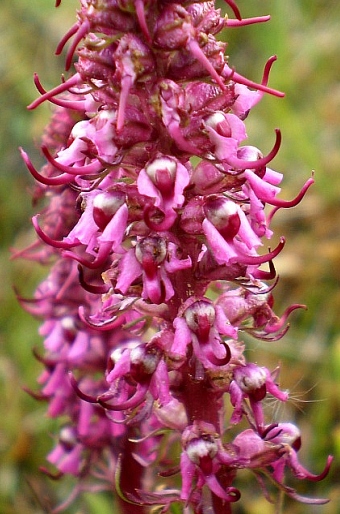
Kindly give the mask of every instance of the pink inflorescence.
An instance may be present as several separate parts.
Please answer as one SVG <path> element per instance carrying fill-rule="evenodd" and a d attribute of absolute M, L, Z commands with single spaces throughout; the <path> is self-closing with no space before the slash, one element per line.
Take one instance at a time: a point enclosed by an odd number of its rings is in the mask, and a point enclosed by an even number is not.
<path fill-rule="evenodd" d="M 45 263 L 54 262 L 48 278 L 40 284 L 32 300 L 20 299 L 30 313 L 43 319 L 40 332 L 44 339 L 44 351 L 35 353 L 46 369 L 39 378 L 40 392 L 31 394 L 48 402 L 48 415 L 64 420 L 57 443 L 47 458 L 51 467 L 45 471 L 53 476 L 72 475 L 80 479 L 68 498 L 54 512 L 64 509 L 82 491 L 116 490 L 116 501 L 124 513 L 147 512 L 157 506 L 167 513 L 175 501 L 184 513 L 229 513 L 242 495 L 234 481 L 240 469 L 252 470 L 265 491 L 267 480 L 298 501 L 320 504 L 328 500 L 303 497 L 285 483 L 285 471 L 299 479 L 320 480 L 328 473 L 331 457 L 320 475 L 313 475 L 299 463 L 300 431 L 291 423 L 268 423 L 262 406 L 268 395 L 283 403 L 289 399 L 289 393 L 278 388 L 278 372 L 247 361 L 241 335 L 246 333 L 265 341 L 276 341 L 286 333 L 289 313 L 302 305 L 292 305 L 280 317 L 273 312 L 273 289 L 277 280 L 273 260 L 285 246 L 284 237 L 278 238 L 269 250 L 265 241 L 273 236 L 269 223 L 277 209 L 296 206 L 314 180 L 309 178 L 293 201 L 279 199 L 281 174 L 267 167 L 280 148 L 281 134 L 277 129 L 272 149 L 264 156 L 258 148 L 245 144 L 247 137 L 244 121 L 252 107 L 267 93 L 282 97 L 282 93 L 267 86 L 274 57 L 269 58 L 259 84 L 240 76 L 228 63 L 225 56 L 226 43 L 215 39 L 220 30 L 269 20 L 268 16 L 243 20 L 234 1 L 226 1 L 235 19 L 223 17 L 212 1 L 81 0 L 77 20 L 57 47 L 58 55 L 67 46 L 66 69 L 76 68 L 72 75 L 51 91 L 46 91 L 36 75 L 34 81 L 41 96 L 28 107 L 32 110 L 46 100 L 56 105 L 42 142 L 46 165 L 38 171 L 25 151 L 21 150 L 26 166 L 38 183 L 34 197 L 48 199 L 42 212 L 32 219 L 38 241 L 19 255 Z"/>

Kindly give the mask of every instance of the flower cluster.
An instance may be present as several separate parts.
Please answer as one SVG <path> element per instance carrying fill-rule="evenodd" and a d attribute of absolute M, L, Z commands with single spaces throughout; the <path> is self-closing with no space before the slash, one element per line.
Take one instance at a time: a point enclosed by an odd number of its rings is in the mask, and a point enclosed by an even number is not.
<path fill-rule="evenodd" d="M 37 396 L 48 402 L 48 415 L 65 420 L 56 445 L 46 459 L 55 469 L 45 471 L 55 476 L 71 474 L 79 479 L 78 485 L 56 512 L 64 508 L 83 490 L 115 489 L 122 512 L 145 512 L 157 505 L 165 512 L 177 501 L 185 513 L 229 513 L 242 494 L 234 483 L 240 469 L 251 469 L 264 489 L 265 476 L 290 496 L 307 503 L 323 503 L 327 500 L 302 497 L 284 482 L 287 468 L 298 479 L 321 480 L 328 473 L 331 457 L 321 475 L 313 475 L 301 465 L 297 457 L 301 441 L 299 429 L 291 423 L 267 423 L 262 404 L 269 395 L 284 403 L 290 396 L 278 386 L 278 372 L 246 361 L 242 336 L 245 332 L 264 341 L 277 341 L 287 332 L 287 316 L 302 305 L 291 305 L 280 318 L 273 312 L 273 291 L 276 276 L 273 260 L 285 246 L 283 237 L 268 251 L 261 248 L 273 235 L 269 225 L 276 210 L 297 205 L 314 180 L 309 178 L 293 201 L 279 199 L 281 174 L 268 167 L 280 147 L 281 133 L 276 129 L 274 146 L 267 155 L 245 143 L 247 137 L 244 120 L 263 94 L 283 95 L 267 85 L 274 57 L 269 58 L 258 85 L 237 73 L 227 62 L 224 43 L 215 37 L 223 29 L 268 21 L 269 16 L 243 19 L 233 0 L 226 0 L 234 18 L 223 17 L 212 1 L 81 0 L 77 20 L 57 47 L 58 55 L 67 45 L 66 68 L 76 70 L 57 87 L 47 92 L 36 75 L 34 81 L 41 96 L 28 107 L 32 110 L 47 100 L 56 106 L 40 147 L 47 163 L 39 172 L 23 149 L 22 156 L 37 185 L 34 197 L 48 199 L 42 212 L 32 220 L 39 239 L 20 255 L 41 262 L 52 262 L 51 272 L 38 288 L 32 301 L 20 299 L 31 313 L 43 319 L 44 354 L 34 351 L 44 367 Z"/>

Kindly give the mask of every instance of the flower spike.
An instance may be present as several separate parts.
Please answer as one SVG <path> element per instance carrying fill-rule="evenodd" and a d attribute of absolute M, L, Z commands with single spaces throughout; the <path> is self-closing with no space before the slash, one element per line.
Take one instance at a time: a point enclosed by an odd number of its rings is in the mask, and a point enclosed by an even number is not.
<path fill-rule="evenodd" d="M 112 411 L 121 411 L 130 409 L 138 407 L 144 400 L 148 389 L 148 384 L 140 384 L 137 388 L 135 394 L 128 399 L 118 402 L 110 402 L 110 397 L 107 398 L 103 395 L 98 398 L 98 403 L 106 409 Z"/>
<path fill-rule="evenodd" d="M 236 157 L 231 156 L 225 159 L 231 167 L 232 166 L 237 169 L 245 169 L 243 170 L 252 169 L 259 169 L 267 165 L 271 161 L 272 161 L 277 154 L 281 145 L 281 132 L 279 129 L 275 129 L 276 139 L 274 145 L 272 149 L 267 156 L 260 158 L 255 161 L 248 161 L 244 159 L 240 159 Z"/>
<path fill-rule="evenodd" d="M 108 242 L 101 245 L 98 254 L 94 260 L 90 261 L 83 257 L 75 253 L 68 250 L 63 251 L 63 255 L 65 258 L 69 258 L 74 260 L 86 267 L 91 269 L 95 269 L 99 268 L 104 265 L 108 257 L 112 250 L 112 243 Z"/>
<path fill-rule="evenodd" d="M 79 26 L 75 26 L 71 27 L 70 32 L 66 35 L 66 39 L 64 38 L 58 46 L 56 51 L 56 55 L 60 54 L 67 40 L 74 35 L 76 35 L 67 53 L 65 65 L 65 70 L 68 71 L 71 66 L 73 57 L 78 45 L 83 38 L 87 35 L 90 30 L 90 23 L 86 21 Z"/>
<path fill-rule="evenodd" d="M 51 164 L 57 169 L 61 171 L 65 174 L 74 175 L 74 176 L 91 175 L 96 174 L 104 170 L 103 164 L 97 159 L 93 160 L 90 164 L 88 164 L 81 166 L 68 166 L 63 164 L 52 157 L 49 151 L 45 145 L 42 145 L 41 149 L 44 155 L 50 164 Z"/>
<path fill-rule="evenodd" d="M 47 100 L 49 100 L 55 96 L 63 92 L 67 91 L 71 88 L 81 84 L 81 80 L 80 75 L 77 73 L 71 77 L 58 86 L 57 86 L 37 99 L 28 106 L 27 109 L 32 110 L 39 106 L 42 103 Z"/>
<path fill-rule="evenodd" d="M 65 100 L 58 98 L 52 97 L 48 99 L 52 103 L 59 106 L 64 107 L 67 109 L 70 109 L 81 112 L 85 112 L 86 108 L 85 103 L 83 100 Z M 37 73 L 34 73 L 34 83 L 38 91 L 41 95 L 43 95 L 47 94 L 47 92 L 43 87 L 40 81 L 39 77 Z"/>
<path fill-rule="evenodd" d="M 79 397 L 81 399 L 89 403 L 97 403 L 98 401 L 97 397 L 89 395 L 85 393 L 80 389 L 77 381 L 72 372 L 69 372 L 68 374 L 70 382 L 74 391 Z"/>
<path fill-rule="evenodd" d="M 63 37 L 59 43 L 54 54 L 59 55 L 61 54 L 64 47 L 68 40 L 76 34 L 79 29 L 79 24 L 77 21 L 68 31 Z"/>
<path fill-rule="evenodd" d="M 39 173 L 33 165 L 27 153 L 21 148 L 19 150 L 24 161 L 28 169 L 34 178 L 39 182 L 45 185 L 52 186 L 57 186 L 67 184 L 74 180 L 74 176 L 68 173 L 64 173 L 56 177 L 46 177 Z"/>
<path fill-rule="evenodd" d="M 80 264 L 78 265 L 79 279 L 80 284 L 83 288 L 83 289 L 93 294 L 103 294 L 108 293 L 109 289 L 108 286 L 102 285 L 96 285 L 90 284 L 85 281 L 83 268 Z M 93 324 L 92 326 L 97 326 Z"/>
<path fill-rule="evenodd" d="M 36 215 L 32 217 L 32 223 L 37 233 L 41 240 L 50 246 L 54 247 L 55 248 L 66 249 L 70 249 L 74 247 L 76 243 L 69 243 L 65 241 L 57 241 L 50 237 L 41 229 L 39 225 L 38 220 L 39 215 Z"/>
<path fill-rule="evenodd" d="M 249 266 L 253 265 L 257 266 L 273 260 L 283 249 L 285 245 L 285 238 L 281 237 L 279 242 L 275 249 L 271 251 L 270 250 L 267 254 L 254 256 L 248 255 L 250 256 L 240 256 L 239 258 L 239 262 L 241 262 Z"/>
<path fill-rule="evenodd" d="M 234 0 L 225 0 L 225 1 L 229 6 L 233 10 L 234 14 L 238 20 L 242 20 L 242 18 L 239 10 Z"/>
<path fill-rule="evenodd" d="M 217 72 L 201 49 L 199 45 L 195 39 L 190 39 L 188 42 L 188 47 L 191 52 L 198 61 L 204 66 L 211 76 L 217 83 L 224 92 L 226 88 L 221 76 Z"/>
<path fill-rule="evenodd" d="M 279 317 L 273 308 L 278 277 L 274 261 L 286 245 L 284 236 L 266 252 L 267 241 L 275 236 L 270 223 L 277 209 L 295 207 L 302 201 L 315 179 L 308 179 L 293 200 L 281 200 L 282 174 L 268 167 L 281 146 L 281 130 L 275 129 L 275 144 L 267 155 L 247 141 L 246 120 L 252 108 L 267 93 L 281 98 L 285 94 L 268 85 L 275 54 L 266 61 L 259 84 L 247 78 L 227 63 L 225 38 L 217 38 L 222 29 L 267 22 L 271 16 L 243 18 L 235 0 L 225 0 L 235 19 L 222 14 L 215 1 L 179 0 L 81 0 L 76 20 L 56 47 L 57 56 L 66 50 L 65 67 L 71 74 L 47 92 L 35 72 L 33 81 L 40 96 L 27 107 L 32 110 L 47 100 L 53 104 L 53 114 L 39 145 L 46 164 L 39 171 L 20 147 L 21 157 L 36 183 L 33 200 L 43 200 L 43 209 L 32 218 L 36 241 L 13 255 L 46 264 L 51 268 L 30 299 L 17 295 L 19 303 L 32 315 L 41 319 L 42 350 L 32 352 L 44 370 L 38 378 L 39 392 L 25 391 L 47 405 L 47 415 L 60 421 L 59 435 L 46 459 L 55 471 L 44 471 L 54 479 L 73 477 L 72 492 L 52 512 L 63 512 L 83 492 L 115 491 L 114 505 L 121 514 L 143 514 L 156 509 L 164 514 L 174 510 L 189 514 L 230 514 L 243 498 L 236 482 L 240 469 L 253 472 L 267 500 L 266 480 L 275 485 L 278 499 L 282 493 L 302 503 L 320 505 L 328 500 L 301 496 L 287 481 L 318 481 L 326 478 L 333 458 L 329 457 L 321 474 L 310 473 L 298 460 L 302 437 L 297 425 L 268 418 L 267 400 L 286 403 L 291 395 L 279 385 L 279 366 L 272 371 L 251 360 L 247 339 L 254 338 L 271 344 L 281 339 L 289 328 L 289 315 L 305 306 L 293 302 Z"/>
<path fill-rule="evenodd" d="M 249 18 L 235 19 L 226 18 L 225 21 L 225 25 L 228 27 L 239 27 L 254 24 L 270 21 L 270 15 L 265 15 L 267 16 L 262 16 Z"/>
<path fill-rule="evenodd" d="M 226 64 L 224 71 L 224 75 L 226 75 L 226 80 L 232 80 L 237 83 L 242 84 L 250 88 L 279 97 L 285 97 L 284 93 L 275 89 L 269 87 L 265 84 L 260 83 L 260 84 L 254 82 L 246 78 L 239 74 L 233 69 Z M 266 68 L 268 65 L 266 63 Z"/>
<path fill-rule="evenodd" d="M 135 0 L 135 7 L 138 20 L 142 31 L 148 43 L 150 44 L 152 39 L 149 30 L 146 19 L 145 12 L 145 0 Z"/>

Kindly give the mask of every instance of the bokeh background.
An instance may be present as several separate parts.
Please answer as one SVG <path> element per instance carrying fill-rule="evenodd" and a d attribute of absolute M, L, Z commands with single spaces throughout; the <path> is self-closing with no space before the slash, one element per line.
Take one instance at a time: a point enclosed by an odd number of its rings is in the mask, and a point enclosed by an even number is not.
<path fill-rule="evenodd" d="M 271 21 L 263 25 L 226 30 L 230 62 L 241 73 L 254 80 L 260 80 L 265 61 L 272 54 L 278 55 L 269 84 L 286 92 L 284 100 L 267 96 L 253 109 L 247 121 L 249 143 L 260 147 L 265 154 L 272 147 L 275 127 L 280 127 L 283 135 L 283 147 L 272 166 L 285 174 L 282 197 L 293 198 L 315 169 L 315 184 L 301 204 L 290 211 L 280 210 L 275 219 L 276 234 L 288 237 L 285 250 L 275 263 L 281 279 L 276 289 L 276 312 L 281 313 L 290 303 L 307 303 L 308 311 L 295 311 L 291 317 L 291 328 L 283 340 L 269 345 L 248 341 L 249 358 L 272 368 L 281 363 L 281 386 L 291 391 L 292 401 L 283 408 L 268 402 L 268 417 L 274 421 L 298 422 L 303 434 L 303 444 L 299 458 L 310 470 L 320 472 L 329 453 L 335 454 L 335 463 L 328 479 L 318 484 L 296 483 L 299 493 L 330 497 L 332 502 L 320 508 L 285 500 L 282 512 L 293 514 L 339 514 L 340 500 L 340 247 L 340 3 L 323 0 L 238 0 L 243 17 L 271 13 Z M 59 83 L 64 59 L 53 56 L 56 46 L 65 31 L 74 23 L 78 0 L 64 0 L 59 8 L 55 10 L 53 0 L 2 0 L 0 22 L 1 44 L 0 73 L 0 245 L 0 514 L 43 514 L 65 494 L 67 485 L 56 486 L 39 471 L 47 452 L 52 448 L 54 423 L 45 417 L 45 405 L 34 400 L 23 391 L 23 386 L 33 388 L 42 366 L 32 357 L 32 347 L 42 344 L 37 333 L 39 323 L 23 311 L 17 302 L 13 285 L 27 298 L 48 270 L 20 259 L 10 260 L 12 248 L 22 249 L 34 239 L 29 220 L 35 209 L 31 204 L 30 192 L 33 182 L 20 159 L 17 148 L 22 145 L 35 163 L 39 162 L 39 138 L 51 111 L 50 105 L 43 105 L 31 113 L 25 108 L 37 95 L 32 79 L 33 72 L 37 71 L 47 90 Z M 243 506 L 236 509 L 236 514 L 274 514 L 275 508 L 264 500 L 255 482 L 246 473 L 240 479 L 243 495 Z M 109 497 L 85 495 L 84 501 L 69 508 L 70 513 L 108 514 L 114 511 Z"/>

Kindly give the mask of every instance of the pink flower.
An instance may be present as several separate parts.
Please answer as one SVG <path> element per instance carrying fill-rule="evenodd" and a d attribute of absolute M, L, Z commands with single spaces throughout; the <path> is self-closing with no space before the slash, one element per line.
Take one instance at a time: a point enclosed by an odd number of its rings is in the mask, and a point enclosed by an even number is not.
<path fill-rule="evenodd" d="M 237 333 L 224 316 L 222 311 L 217 308 L 207 299 L 200 299 L 200 300 L 188 302 L 188 306 L 184 309 L 183 316 L 175 319 L 173 324 L 175 329 L 173 344 L 171 348 L 172 355 L 177 359 L 185 359 L 188 351 L 187 347 L 191 345 L 196 359 L 206 368 L 213 368 L 227 365 L 230 359 L 231 354 L 229 346 L 222 338 L 223 335 L 236 338 Z"/>
<path fill-rule="evenodd" d="M 151 237 L 143 238 L 137 242 L 136 246 L 125 253 L 119 262 L 119 273 L 116 288 L 124 294 L 126 293 L 133 282 L 141 277 L 143 287 L 142 294 L 142 298 L 149 299 L 153 303 L 161 303 L 172 298 L 175 292 L 169 275 L 183 269 L 187 269 L 191 267 L 191 261 L 190 257 L 183 259 L 176 258 L 176 246 L 172 243 L 167 243 L 162 237 Z"/>
<path fill-rule="evenodd" d="M 181 208 L 185 200 L 183 192 L 189 182 L 189 170 L 174 158 L 166 156 L 160 156 L 148 163 L 146 167 L 140 171 L 137 181 L 137 185 L 139 193 L 154 199 L 154 205 L 161 211 L 164 218 L 164 222 L 160 224 L 159 230 L 161 231 L 170 229 L 177 217 L 176 209 Z"/>

